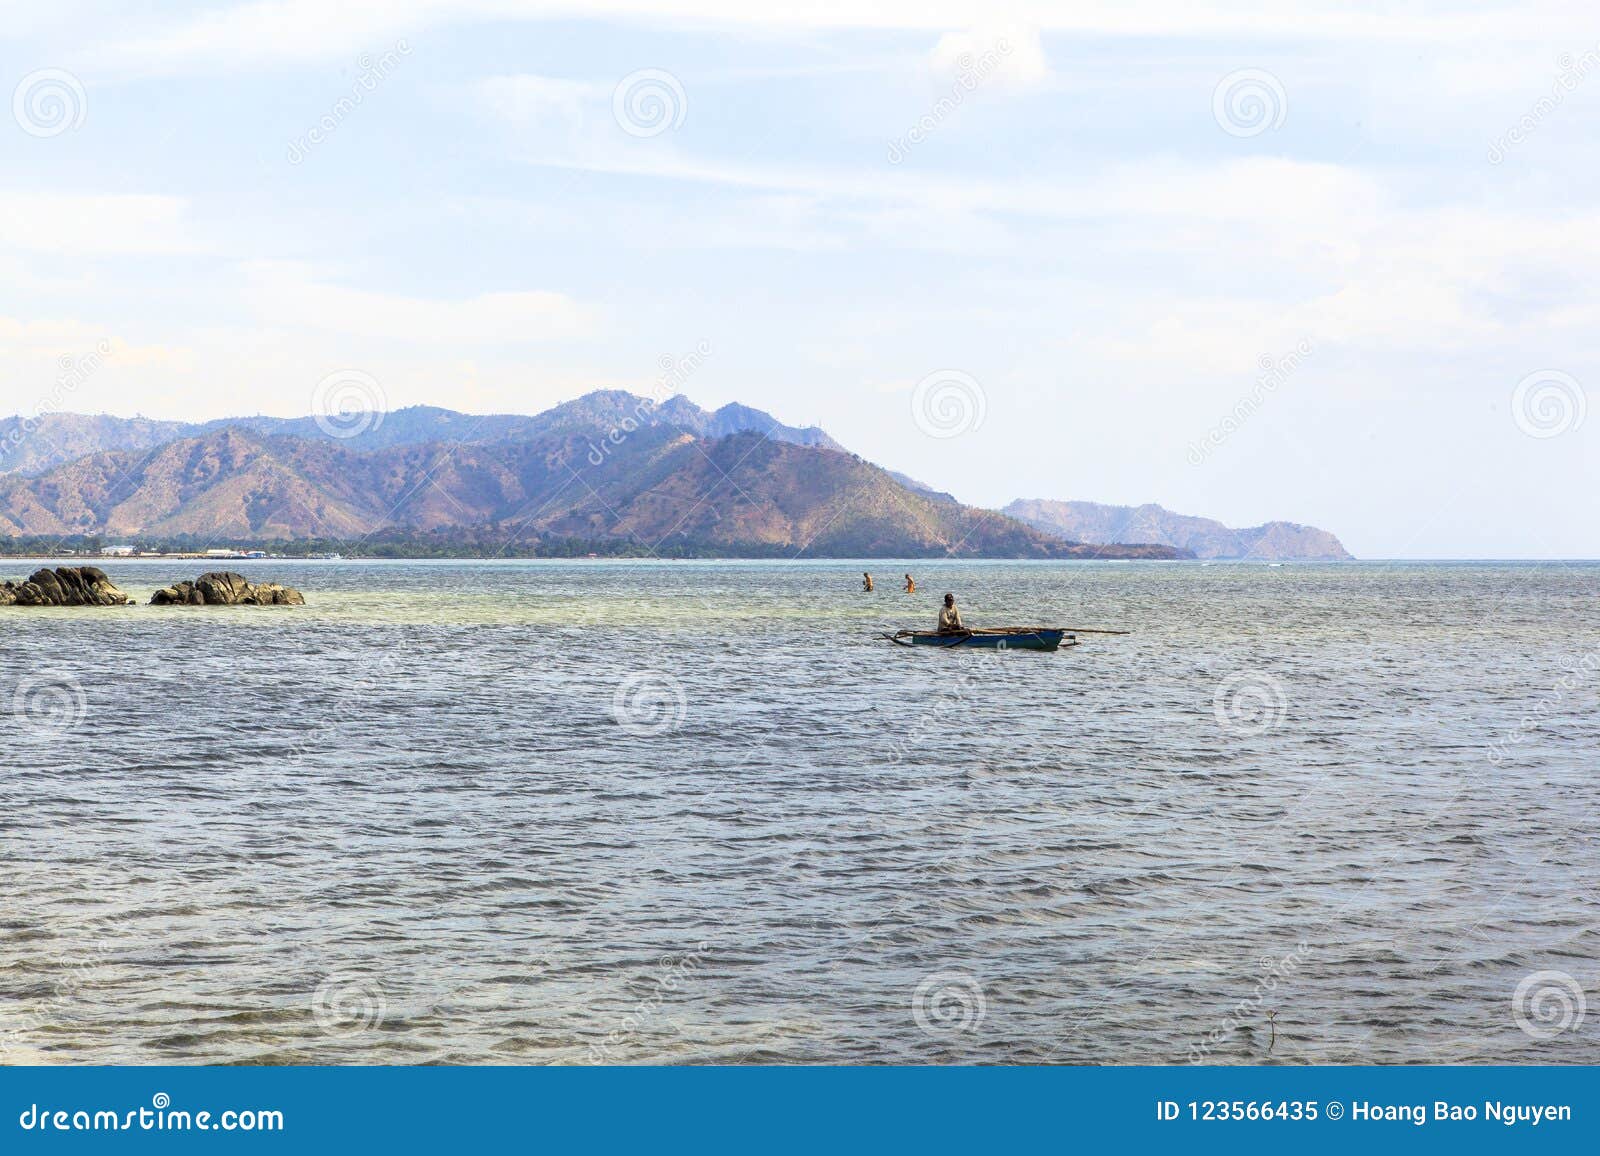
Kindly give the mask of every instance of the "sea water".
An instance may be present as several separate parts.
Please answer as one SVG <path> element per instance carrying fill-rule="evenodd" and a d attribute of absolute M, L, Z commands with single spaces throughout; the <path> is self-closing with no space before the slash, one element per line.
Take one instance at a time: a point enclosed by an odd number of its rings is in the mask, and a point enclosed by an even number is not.
<path fill-rule="evenodd" d="M 1600 567 L 1591 564 L 785 563 L 260 561 L 228 565 L 305 591 L 305 608 L 0 609 L 0 1060 L 50 1063 L 1320 1063 L 1593 1061 L 1600 912 Z M 944 592 L 955 592 L 968 624 L 1126 628 L 1054 654 L 896 649 L 879 633 L 933 625 Z M 104 566 L 139 601 L 204 563 L 136 560 Z"/>

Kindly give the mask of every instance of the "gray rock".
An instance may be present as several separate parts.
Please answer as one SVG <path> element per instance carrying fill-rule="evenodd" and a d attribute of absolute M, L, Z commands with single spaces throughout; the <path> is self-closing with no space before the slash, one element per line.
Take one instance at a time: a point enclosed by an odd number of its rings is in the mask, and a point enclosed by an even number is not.
<path fill-rule="evenodd" d="M 104 572 L 94 566 L 39 569 L 26 582 L 0 582 L 0 606 L 119 606 L 128 604 L 129 598 L 111 582 Z"/>
<path fill-rule="evenodd" d="M 194 605 L 217 606 L 246 605 L 305 605 L 305 599 L 298 590 L 275 583 L 252 584 L 242 575 L 232 572 L 208 572 L 192 582 L 185 581 L 157 591 L 152 597 L 151 605 Z"/>

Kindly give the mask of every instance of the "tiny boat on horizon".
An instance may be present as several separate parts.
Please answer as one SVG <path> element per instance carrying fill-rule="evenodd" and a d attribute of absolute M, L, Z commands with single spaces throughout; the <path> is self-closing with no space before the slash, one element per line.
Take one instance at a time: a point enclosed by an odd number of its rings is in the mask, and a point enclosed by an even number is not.
<path fill-rule="evenodd" d="M 947 648 L 1011 649 L 1053 652 L 1063 645 L 1072 646 L 1078 643 L 1076 635 L 1060 628 L 1024 627 L 1004 627 L 945 633 L 934 631 L 903 630 L 893 634 L 884 634 L 879 637 L 901 646 L 927 646 Z"/>

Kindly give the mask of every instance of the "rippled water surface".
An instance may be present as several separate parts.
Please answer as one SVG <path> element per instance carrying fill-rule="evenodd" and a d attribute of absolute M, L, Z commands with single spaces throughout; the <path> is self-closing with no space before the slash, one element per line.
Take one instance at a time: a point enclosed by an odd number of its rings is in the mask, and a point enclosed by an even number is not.
<path fill-rule="evenodd" d="M 0 1045 L 8 1063 L 1157 1062 L 1593 1062 L 1600 1056 L 1600 975 L 1600 567 L 1585 565 L 916 564 L 921 593 L 897 593 L 898 566 L 878 565 L 879 593 L 858 593 L 860 564 L 239 563 L 240 570 L 303 588 L 305 609 L 0 610 Z M 878 630 L 931 625 L 943 590 L 956 590 L 970 623 L 1126 627 L 1056 654 L 904 651 L 874 639 Z M 199 565 L 139 561 L 106 566 L 140 600 Z"/>

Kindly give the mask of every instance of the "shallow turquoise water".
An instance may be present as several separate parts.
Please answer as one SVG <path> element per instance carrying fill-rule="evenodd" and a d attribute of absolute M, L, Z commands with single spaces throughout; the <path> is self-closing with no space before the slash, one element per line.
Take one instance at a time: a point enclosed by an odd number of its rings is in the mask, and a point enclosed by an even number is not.
<path fill-rule="evenodd" d="M 256 563 L 228 565 L 305 590 L 305 609 L 0 610 L 1 1043 L 7 1062 L 1285 1062 L 1578 1062 L 1595 1057 L 1599 958 L 1600 565 L 912 564 L 920 594 L 898 594 L 899 565 L 873 565 L 880 592 L 863 596 L 856 563 Z M 874 633 L 931 624 L 943 591 L 956 591 L 970 623 L 1128 627 L 1055 655 L 900 651 Z M 104 567 L 140 599 L 203 564 L 135 561 Z"/>

